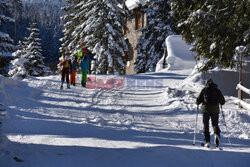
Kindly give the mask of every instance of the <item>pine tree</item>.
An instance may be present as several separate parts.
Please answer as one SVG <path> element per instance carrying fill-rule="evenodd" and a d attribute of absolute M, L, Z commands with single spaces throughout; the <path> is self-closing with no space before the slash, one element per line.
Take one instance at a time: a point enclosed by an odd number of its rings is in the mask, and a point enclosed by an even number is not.
<path fill-rule="evenodd" d="M 13 68 L 9 71 L 9 75 L 12 77 L 20 77 L 24 78 L 28 76 L 42 76 L 50 74 L 51 72 L 48 67 L 45 66 L 43 60 L 44 58 L 41 53 L 42 52 L 41 45 L 41 40 L 39 37 L 39 29 L 36 28 L 36 23 L 32 23 L 28 29 L 29 29 L 30 33 L 29 37 L 25 39 L 24 46 L 19 44 L 19 50 L 18 50 L 14 53 L 14 57 L 16 54 L 17 58 L 12 61 Z"/>
<path fill-rule="evenodd" d="M 11 3 L 7 0 L 1 0 L 0 3 L 0 41 L 0 74 L 6 74 L 7 68 L 11 59 L 11 57 L 10 56 L 6 56 L 5 57 L 4 52 L 12 52 L 16 49 L 15 48 L 14 42 L 8 33 L 4 32 L 3 31 L 1 27 L 2 26 L 5 24 L 9 23 L 13 23 L 16 21 L 8 15 L 7 14 L 12 7 Z"/>
<path fill-rule="evenodd" d="M 178 27 L 181 31 L 181 33 L 187 42 L 194 45 L 195 50 L 199 56 L 206 58 L 203 65 L 200 70 L 204 72 L 212 68 L 216 65 L 220 65 L 224 67 L 234 67 L 234 56 L 236 47 L 242 45 L 247 47 L 248 53 L 245 55 L 249 55 L 249 39 L 250 34 L 249 27 L 249 0 L 223 0 L 216 1 L 206 0 L 196 1 L 198 0 L 182 1 L 174 0 L 173 7 L 174 11 L 173 14 L 177 21 L 178 19 Z"/>
<path fill-rule="evenodd" d="M 42 55 L 41 40 L 39 37 L 39 29 L 35 28 L 37 27 L 37 24 L 36 23 L 32 23 L 28 29 L 29 29 L 30 33 L 29 37 L 27 39 L 27 57 L 29 60 L 28 65 L 29 63 L 29 67 L 27 70 L 30 76 L 41 76 L 46 75 L 51 72 L 50 71 L 44 64 L 43 60 L 44 58 Z"/>
<path fill-rule="evenodd" d="M 95 54 L 97 59 L 95 65 L 94 72 L 101 74 L 125 74 L 125 62 L 123 58 L 125 55 L 124 51 L 128 47 L 124 39 L 124 36 L 122 31 L 122 27 L 126 27 L 124 18 L 128 16 L 128 11 L 123 7 L 125 6 L 124 1 L 112 0 L 83 0 L 78 3 L 75 7 L 73 12 L 74 14 L 74 19 L 66 23 L 73 27 L 73 32 L 71 34 L 71 40 L 67 47 L 74 48 L 73 50 L 70 49 L 71 53 L 74 54 L 78 52 L 81 48 L 81 42 L 83 41 L 84 47 L 90 50 Z M 71 32 L 71 27 L 67 32 Z"/>
<path fill-rule="evenodd" d="M 13 10 L 12 8 L 11 14 L 12 12 L 15 19 L 15 20 L 19 19 L 18 18 L 21 14 L 22 9 L 23 7 L 22 0 L 11 0 L 13 5 Z M 17 34 L 17 22 L 16 20 L 15 23 L 15 32 L 14 30 L 15 35 L 14 39 L 16 42 Z"/>
<path fill-rule="evenodd" d="M 10 34 L 5 33 L 0 30 L 0 56 L 1 56 L 3 52 L 11 52 L 15 50 L 15 46 L 13 45 L 13 41 L 9 35 Z M 14 23 L 16 21 L 13 18 L 9 17 L 4 14 L 6 10 L 11 8 L 12 7 L 9 1 L 7 0 L 1 0 L 0 3 L 0 25 L 4 23 L 10 22 Z"/>
<path fill-rule="evenodd" d="M 19 77 L 24 78 L 28 76 L 28 73 L 26 69 L 26 65 L 28 62 L 27 56 L 26 53 L 26 47 L 24 43 L 20 41 L 19 42 L 18 47 L 19 47 L 17 51 L 12 54 L 12 55 L 15 59 L 11 61 L 11 65 L 10 68 L 11 68 L 8 73 L 10 77 L 14 78 L 18 78 Z"/>
<path fill-rule="evenodd" d="M 68 4 L 68 6 L 62 8 L 62 9 L 65 13 L 61 18 L 61 19 L 64 23 L 64 27 L 63 31 L 64 35 L 60 40 L 62 43 L 60 49 L 59 47 L 59 52 L 62 54 L 71 54 L 71 58 L 77 52 L 75 48 L 72 44 L 72 42 L 70 46 L 70 42 L 72 41 L 73 37 L 72 38 L 72 33 L 74 30 L 76 23 L 72 22 L 74 21 L 73 19 L 76 14 L 76 11 L 75 6 L 81 1 L 77 0 L 66 0 L 66 1 Z M 80 49 L 79 47 L 78 49 Z"/>
<path fill-rule="evenodd" d="M 155 71 L 156 65 L 163 55 L 165 46 L 165 40 L 167 36 L 174 34 L 173 25 L 174 21 L 170 13 L 171 10 L 170 5 L 170 1 L 168 0 L 155 0 L 150 2 L 149 3 L 148 8 L 145 10 L 147 14 L 147 26 L 141 29 L 142 34 L 139 38 L 139 41 L 136 47 L 138 52 L 138 54 L 136 58 L 135 67 L 135 72 L 140 73 L 146 72 L 149 71 Z"/>

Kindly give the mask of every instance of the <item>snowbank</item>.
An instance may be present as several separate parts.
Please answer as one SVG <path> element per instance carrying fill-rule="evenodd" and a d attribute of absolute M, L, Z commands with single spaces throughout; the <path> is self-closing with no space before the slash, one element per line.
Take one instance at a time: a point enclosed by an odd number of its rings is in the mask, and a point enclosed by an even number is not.
<path fill-rule="evenodd" d="M 189 49 L 191 46 L 186 44 L 186 43 L 182 38 L 182 36 L 178 35 L 172 35 L 167 37 L 166 41 L 167 51 L 168 56 L 167 56 L 166 60 L 168 67 L 167 69 L 163 69 L 163 65 L 164 57 L 157 63 L 156 71 L 166 72 L 183 71 L 188 75 L 189 75 L 182 84 L 184 86 L 189 86 L 192 82 L 201 85 L 205 85 L 206 79 L 212 78 L 221 90 L 224 95 L 237 97 L 237 92 L 236 87 L 239 82 L 239 72 L 235 70 L 225 69 L 216 68 L 212 70 L 205 74 L 199 73 L 196 69 L 196 62 L 194 58 L 195 53 L 190 51 Z M 244 67 L 243 75 L 243 86 L 250 88 L 250 74 L 249 72 L 246 67 Z M 249 95 L 245 95 L 246 98 L 249 98 Z M 190 70 L 193 73 L 189 73 Z M 244 72 L 244 71 L 248 71 L 248 73 Z"/>
<path fill-rule="evenodd" d="M 191 46 L 186 44 L 186 43 L 182 38 L 182 36 L 178 35 L 172 35 L 174 36 L 170 36 L 166 39 L 166 43 L 168 52 L 167 62 L 169 66 L 168 69 L 169 70 L 178 70 L 189 69 L 193 69 L 196 64 L 194 57 L 195 53 L 189 50 Z"/>
<path fill-rule="evenodd" d="M 2 103 L 5 105 L 16 105 L 16 103 L 21 103 L 26 100 L 34 99 L 35 98 L 39 95 L 41 94 L 41 90 L 36 89 L 34 88 L 28 87 L 27 83 L 16 80 L 11 79 L 1 76 L 0 77 L 0 103 Z"/>
<path fill-rule="evenodd" d="M 187 43 L 183 40 L 181 35 L 171 35 L 166 38 L 167 54 L 166 62 L 168 66 L 167 70 L 169 71 L 172 70 L 180 70 L 193 69 L 196 64 L 194 57 L 195 53 L 189 50 L 191 46 L 186 44 Z M 162 66 L 164 60 L 164 56 L 158 63 L 156 69 L 156 71 L 160 71 L 163 69 Z"/>
<path fill-rule="evenodd" d="M 27 83 L 16 80 L 11 79 L 4 77 L 0 75 L 0 122 L 2 122 L 4 118 L 5 115 L 9 113 L 7 113 L 8 108 L 5 106 L 13 106 L 22 105 L 26 103 L 27 102 L 34 100 L 41 94 L 41 90 L 36 89 L 28 86 Z M 2 128 L 0 124 L 0 150 L 5 148 L 8 145 L 9 141 L 7 137 L 2 133 Z"/>
<path fill-rule="evenodd" d="M 190 82 L 197 83 L 204 85 L 205 85 L 206 80 L 210 78 L 216 83 L 224 95 L 237 97 L 237 92 L 236 87 L 239 82 L 239 72 L 238 72 L 234 70 L 226 69 L 222 69 L 216 68 L 204 74 L 200 73 L 196 70 L 194 70 L 190 76 L 186 79 L 186 83 Z M 243 73 L 243 82 L 242 82 L 245 87 L 250 88 L 250 73 Z M 250 97 L 246 95 L 245 97 L 248 98 Z"/>

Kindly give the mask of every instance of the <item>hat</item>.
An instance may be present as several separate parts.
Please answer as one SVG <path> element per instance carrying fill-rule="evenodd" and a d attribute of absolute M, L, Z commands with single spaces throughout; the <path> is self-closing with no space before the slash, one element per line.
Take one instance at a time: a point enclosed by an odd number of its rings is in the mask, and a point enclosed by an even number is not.
<path fill-rule="evenodd" d="M 206 81 L 206 85 L 210 85 L 210 84 L 214 83 L 212 79 L 211 78 Z"/>
<path fill-rule="evenodd" d="M 83 53 L 82 55 L 82 51 L 79 51 L 78 53 L 78 57 L 82 57 Z"/>

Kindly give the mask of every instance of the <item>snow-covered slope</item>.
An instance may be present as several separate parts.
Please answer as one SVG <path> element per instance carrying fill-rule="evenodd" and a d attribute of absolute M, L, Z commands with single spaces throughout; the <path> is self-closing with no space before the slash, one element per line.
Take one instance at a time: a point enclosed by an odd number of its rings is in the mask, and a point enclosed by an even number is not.
<path fill-rule="evenodd" d="M 199 82 L 194 82 L 186 79 L 187 75 L 172 72 L 164 72 L 125 76 L 96 75 L 100 82 L 109 79 L 116 79 L 124 82 L 123 88 L 116 85 L 113 89 L 84 89 L 79 84 L 71 89 L 59 90 L 60 76 L 53 76 L 27 79 L 21 82 L 0 77 L 1 102 L 7 113 L 4 120 L 2 130 L 9 141 L 1 148 L 0 161 L 2 166 L 23 166 L 27 167 L 64 166 L 124 167 L 133 166 L 153 167 L 176 166 L 196 167 L 205 166 L 232 166 L 247 167 L 250 162 L 249 156 L 250 150 L 249 138 L 250 134 L 250 120 L 249 115 L 239 112 L 237 106 L 233 103 L 234 97 L 226 96 L 227 103 L 224 107 L 229 133 L 227 133 L 221 117 L 220 124 L 222 132 L 221 144 L 223 151 L 203 149 L 199 146 L 203 139 L 201 114 L 199 114 L 198 125 L 197 146 L 192 146 L 192 142 L 196 111 L 195 99 L 202 86 Z M 232 143 L 232 149 L 227 140 L 228 135 Z M 23 162 L 15 162 L 14 157 L 23 160 Z M 80 75 L 76 81 L 80 82 Z"/>
<path fill-rule="evenodd" d="M 6 113 L 0 133 L 0 166 L 13 167 L 19 166 L 32 167 L 56 166 L 65 167 L 80 167 L 84 166 L 101 167 L 163 167 L 168 166 L 175 167 L 209 167 L 213 166 L 242 167 L 248 167 L 250 163 L 250 113 L 243 109 L 239 109 L 234 102 L 237 98 L 230 96 L 236 92 L 237 73 L 233 71 L 216 69 L 207 74 L 199 74 L 195 69 L 195 64 L 186 44 L 178 36 L 174 36 L 172 40 L 175 44 L 171 46 L 173 51 L 169 53 L 168 61 L 170 65 L 168 69 L 157 71 L 159 72 L 125 76 L 111 75 L 91 75 L 93 82 L 87 81 L 90 85 L 87 89 L 80 86 L 80 75 L 77 76 L 77 86 L 70 89 L 59 90 L 60 76 L 53 76 L 33 78 L 29 78 L 22 81 L 11 80 L 0 76 L 0 103 L 4 105 L 0 109 L 5 109 Z M 228 133 L 221 116 L 219 122 L 221 130 L 221 146 L 223 150 L 206 149 L 199 146 L 203 140 L 202 129 L 202 117 L 199 108 L 197 140 L 196 146 L 192 146 L 197 107 L 195 101 L 207 78 L 213 78 L 225 95 L 226 103 L 223 107 L 228 129 Z M 228 141 L 229 136 L 232 146 Z M 213 133 L 211 137 L 213 142 Z"/>

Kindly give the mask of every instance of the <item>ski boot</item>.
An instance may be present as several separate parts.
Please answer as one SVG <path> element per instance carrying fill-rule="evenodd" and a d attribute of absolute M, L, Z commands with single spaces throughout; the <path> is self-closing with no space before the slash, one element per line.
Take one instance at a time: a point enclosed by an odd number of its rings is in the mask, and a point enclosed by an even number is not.
<path fill-rule="evenodd" d="M 61 81 L 61 84 L 60 89 L 63 89 L 63 83 L 65 82 Z"/>
<path fill-rule="evenodd" d="M 67 84 L 67 89 L 70 89 L 70 84 Z"/>
<path fill-rule="evenodd" d="M 210 142 L 206 142 L 204 145 L 204 147 L 210 148 Z"/>
<path fill-rule="evenodd" d="M 81 82 L 82 87 L 86 87 L 86 83 Z"/>
<path fill-rule="evenodd" d="M 219 135 L 215 134 L 214 139 L 215 147 L 218 148 L 219 146 L 219 142 L 220 138 Z"/>

